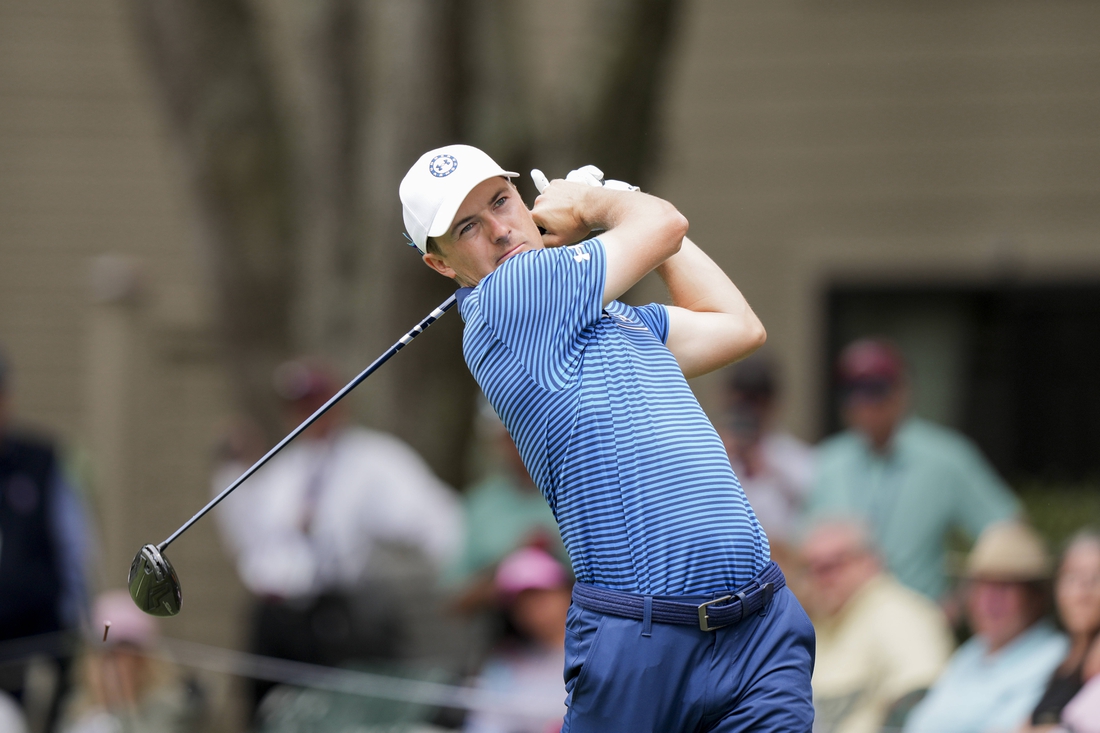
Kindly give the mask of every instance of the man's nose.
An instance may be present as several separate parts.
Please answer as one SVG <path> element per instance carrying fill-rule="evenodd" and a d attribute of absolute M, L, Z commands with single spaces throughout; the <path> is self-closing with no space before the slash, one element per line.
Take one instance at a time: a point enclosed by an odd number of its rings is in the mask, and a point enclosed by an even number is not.
<path fill-rule="evenodd" d="M 496 243 L 500 243 L 507 240 L 510 233 L 510 226 L 498 217 L 489 215 L 487 222 L 492 240 Z"/>

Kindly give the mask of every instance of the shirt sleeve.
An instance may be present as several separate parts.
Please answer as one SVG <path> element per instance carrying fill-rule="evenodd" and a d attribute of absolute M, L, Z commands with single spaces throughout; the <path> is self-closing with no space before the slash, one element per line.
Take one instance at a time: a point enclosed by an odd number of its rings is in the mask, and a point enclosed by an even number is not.
<path fill-rule="evenodd" d="M 484 319 L 496 338 L 509 348 L 535 382 L 545 389 L 558 390 L 565 388 L 578 365 L 586 342 L 587 331 L 598 323 L 602 313 L 606 271 L 606 261 L 603 245 L 597 238 L 573 246 L 532 251 L 518 255 L 484 279 L 480 286 L 480 305 Z"/>
<path fill-rule="evenodd" d="M 1020 513 L 1019 503 L 1004 482 L 973 445 L 963 442 L 959 447 L 956 466 L 959 484 L 957 493 L 956 523 L 975 539 L 990 523 L 1011 518 Z"/>
<path fill-rule="evenodd" d="M 669 317 L 668 310 L 663 304 L 652 303 L 644 306 L 637 306 L 633 308 L 636 315 L 662 343 L 667 343 L 669 328 Z"/>

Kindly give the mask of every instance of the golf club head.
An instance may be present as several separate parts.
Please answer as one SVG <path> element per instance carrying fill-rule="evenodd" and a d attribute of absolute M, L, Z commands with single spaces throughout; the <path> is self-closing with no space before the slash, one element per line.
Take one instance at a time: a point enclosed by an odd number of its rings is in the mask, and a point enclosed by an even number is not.
<path fill-rule="evenodd" d="M 177 574 L 171 564 L 155 545 L 149 544 L 143 546 L 132 562 L 128 578 L 128 584 L 130 595 L 139 609 L 151 615 L 163 617 L 177 615 L 181 607 L 181 589 Z"/>

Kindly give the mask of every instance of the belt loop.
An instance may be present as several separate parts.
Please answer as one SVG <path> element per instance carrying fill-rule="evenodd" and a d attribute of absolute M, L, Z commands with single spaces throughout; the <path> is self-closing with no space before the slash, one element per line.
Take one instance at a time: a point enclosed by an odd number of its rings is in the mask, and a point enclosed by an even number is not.
<path fill-rule="evenodd" d="M 740 613 L 737 619 L 734 623 L 736 623 L 744 619 L 748 616 L 748 600 L 746 591 L 741 591 L 734 594 L 735 598 L 740 601 Z"/>
<path fill-rule="evenodd" d="M 761 588 L 762 598 L 762 605 L 758 615 L 762 617 L 766 616 L 769 609 L 769 606 L 774 594 L 774 584 L 770 582 L 764 583 Z"/>
<path fill-rule="evenodd" d="M 642 637 L 651 637 L 652 621 L 652 606 L 653 598 L 650 594 L 643 597 L 643 626 Z"/>

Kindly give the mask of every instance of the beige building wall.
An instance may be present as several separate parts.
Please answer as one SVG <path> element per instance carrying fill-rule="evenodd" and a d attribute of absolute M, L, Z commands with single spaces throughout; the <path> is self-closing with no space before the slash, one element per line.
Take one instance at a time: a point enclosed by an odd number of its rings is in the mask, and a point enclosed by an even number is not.
<path fill-rule="evenodd" d="M 823 291 L 838 278 L 985 280 L 1010 273 L 1023 278 L 1100 276 L 1100 4 L 1084 2 L 828 3 L 811 0 L 698 0 L 689 3 L 670 79 L 664 169 L 656 190 L 676 202 L 692 220 L 692 234 L 740 284 L 768 326 L 770 346 L 787 366 L 790 390 L 786 418 L 799 433 L 814 438 L 820 410 Z M 206 500 L 211 441 L 228 406 L 227 390 L 217 366 L 185 183 L 131 35 L 122 0 L 0 0 L 0 338 L 14 362 L 16 411 L 21 420 L 53 432 L 86 459 L 88 490 L 104 531 L 101 585 L 120 588 L 129 562 L 141 543 L 160 541 Z M 238 645 L 243 594 L 217 540 L 213 521 L 204 521 L 171 549 L 184 583 L 186 613 L 163 624 L 167 634 L 223 645 Z M 714 405 L 716 378 L 696 385 L 706 405 Z"/>
<path fill-rule="evenodd" d="M 762 317 L 788 376 L 787 420 L 801 435 L 817 437 L 821 415 L 824 290 L 834 281 L 981 281 L 1008 275 L 1026 280 L 1053 277 L 1100 279 L 1100 39 L 1100 3 L 1062 1 L 1037 3 L 1024 1 L 929 3 L 818 2 L 814 0 L 697 0 L 688 4 L 679 55 L 670 79 L 665 167 L 658 191 L 678 204 L 692 222 L 691 235 L 728 270 Z M 697 389 L 706 403 L 716 393 L 716 379 L 698 380 Z"/>
<path fill-rule="evenodd" d="M 14 409 L 18 422 L 57 436 L 67 445 L 101 529 L 100 588 L 124 588 L 129 562 L 143 542 L 159 542 L 194 511 L 207 495 L 211 442 L 218 419 L 227 411 L 226 390 L 215 360 L 183 178 L 136 51 L 121 1 L 0 0 L 0 340 L 12 360 Z M 242 594 L 219 546 L 212 522 L 206 522 L 172 548 L 172 558 L 184 581 L 187 612 L 161 624 L 168 635 L 228 645 L 237 644 Z"/>

